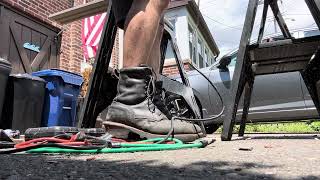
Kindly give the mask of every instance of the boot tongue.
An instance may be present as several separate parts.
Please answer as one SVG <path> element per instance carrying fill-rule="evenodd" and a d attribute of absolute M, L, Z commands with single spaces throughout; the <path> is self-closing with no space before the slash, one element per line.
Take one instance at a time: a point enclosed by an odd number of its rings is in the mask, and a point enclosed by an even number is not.
<path fill-rule="evenodd" d="M 155 84 L 156 88 L 160 90 L 162 90 L 163 82 L 161 81 L 156 81 Z"/>
<path fill-rule="evenodd" d="M 154 103 L 163 114 L 165 114 L 168 119 L 171 119 L 172 117 L 172 115 L 165 104 L 163 95 L 164 97 L 163 92 L 163 81 L 156 81 L 155 84 L 156 90 L 153 103 Z"/>
<path fill-rule="evenodd" d="M 162 98 L 162 91 L 163 93 L 162 89 L 163 91 L 162 87 L 163 83 L 162 81 L 156 81 L 155 84 L 155 99 L 157 100 L 161 100 Z"/>

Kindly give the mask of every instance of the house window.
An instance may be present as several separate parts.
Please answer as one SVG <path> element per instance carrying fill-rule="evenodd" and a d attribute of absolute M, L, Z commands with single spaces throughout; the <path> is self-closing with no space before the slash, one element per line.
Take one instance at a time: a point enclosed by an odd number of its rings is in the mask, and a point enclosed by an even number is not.
<path fill-rule="evenodd" d="M 193 30 L 191 26 L 189 25 L 188 24 L 189 38 L 189 46 L 190 58 L 194 64 L 197 64 L 196 55 L 196 49 L 194 41 L 195 39 L 195 35 Z"/>
<path fill-rule="evenodd" d="M 175 59 L 175 56 L 174 51 L 172 47 L 172 43 L 171 45 L 172 42 L 170 41 L 167 46 L 165 57 L 166 60 L 171 59 Z"/>
<path fill-rule="evenodd" d="M 198 45 L 197 43 L 198 47 L 198 51 L 199 63 L 198 67 L 201 68 L 205 67 L 204 66 L 203 51 L 203 45 L 201 40 L 199 38 L 198 40 Z"/>
<path fill-rule="evenodd" d="M 209 66 L 210 61 L 209 60 L 208 50 L 206 49 L 205 48 L 204 59 L 207 65 L 205 66 Z"/>
<path fill-rule="evenodd" d="M 214 64 L 216 61 L 216 54 L 214 54 L 210 53 L 210 60 L 211 64 Z"/>
<path fill-rule="evenodd" d="M 176 19 L 174 18 L 172 19 L 171 19 L 168 21 L 172 24 L 173 28 L 173 31 L 176 32 Z"/>
<path fill-rule="evenodd" d="M 211 57 L 211 64 L 214 64 L 215 63 L 215 59 Z"/>

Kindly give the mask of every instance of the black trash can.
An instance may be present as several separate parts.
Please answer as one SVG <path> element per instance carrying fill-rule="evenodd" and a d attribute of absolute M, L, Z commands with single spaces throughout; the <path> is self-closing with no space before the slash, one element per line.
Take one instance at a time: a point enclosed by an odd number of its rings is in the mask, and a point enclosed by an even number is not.
<path fill-rule="evenodd" d="M 44 104 L 45 96 L 45 91 L 46 81 L 38 77 L 32 76 L 28 74 L 18 74 L 14 75 L 10 75 L 8 81 L 6 92 L 5 105 L 3 109 L 2 119 L 2 123 L 0 128 L 9 129 L 20 130 L 23 134 L 26 129 L 31 128 L 40 127 L 41 125 L 42 113 Z"/>
<path fill-rule="evenodd" d="M 0 59 L 0 119 L 1 121 L 1 117 L 3 106 L 5 94 L 6 86 L 9 75 L 11 71 L 11 64 L 7 61 L 1 58 Z"/>

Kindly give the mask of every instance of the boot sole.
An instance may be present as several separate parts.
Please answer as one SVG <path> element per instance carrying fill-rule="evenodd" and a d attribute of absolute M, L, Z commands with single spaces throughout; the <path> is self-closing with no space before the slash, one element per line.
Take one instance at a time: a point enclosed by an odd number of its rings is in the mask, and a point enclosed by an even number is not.
<path fill-rule="evenodd" d="M 108 122 L 107 120 L 107 122 L 103 122 L 104 127 L 106 128 L 107 132 L 114 136 L 114 137 L 123 139 L 127 139 L 129 138 L 129 134 L 132 133 L 139 135 L 141 139 L 161 138 L 164 138 L 168 135 L 156 134 L 150 133 L 124 124 L 112 122 Z M 176 138 L 184 142 L 191 142 L 203 137 L 205 137 L 206 136 L 202 133 L 199 133 L 195 134 L 174 134 L 174 138 Z"/>

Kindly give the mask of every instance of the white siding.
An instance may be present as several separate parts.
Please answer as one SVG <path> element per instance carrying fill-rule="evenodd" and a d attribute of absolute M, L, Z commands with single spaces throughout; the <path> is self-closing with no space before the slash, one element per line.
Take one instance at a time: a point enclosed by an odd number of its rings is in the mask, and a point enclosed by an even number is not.
<path fill-rule="evenodd" d="M 169 20 L 174 18 L 176 23 L 175 26 L 175 33 L 177 44 L 179 48 L 182 60 L 183 59 L 190 59 L 189 54 L 188 34 L 188 28 L 187 9 L 184 7 L 180 8 L 176 8 L 168 11 L 165 16 Z"/>
<path fill-rule="evenodd" d="M 214 58 L 213 54 L 214 54 L 209 47 L 208 44 L 203 36 L 200 32 L 196 25 L 196 24 L 188 12 L 186 7 L 179 7 L 181 8 L 176 8 L 168 10 L 165 15 L 165 17 L 169 20 L 170 20 L 174 19 L 175 25 L 175 34 L 178 47 L 180 51 L 181 56 L 183 60 L 188 59 L 193 59 L 190 57 L 189 42 L 189 33 L 188 26 L 190 25 L 192 28 L 195 34 L 194 33 L 195 37 L 194 44 L 195 42 L 195 47 L 197 47 L 198 40 L 199 38 L 202 43 L 202 49 L 207 49 L 209 57 L 210 57 Z M 199 59 L 198 48 L 196 48 L 196 62 L 197 62 L 196 66 L 199 67 Z M 211 65 L 211 61 L 206 62 L 210 65 Z M 204 57 L 204 53 L 202 56 Z"/>

